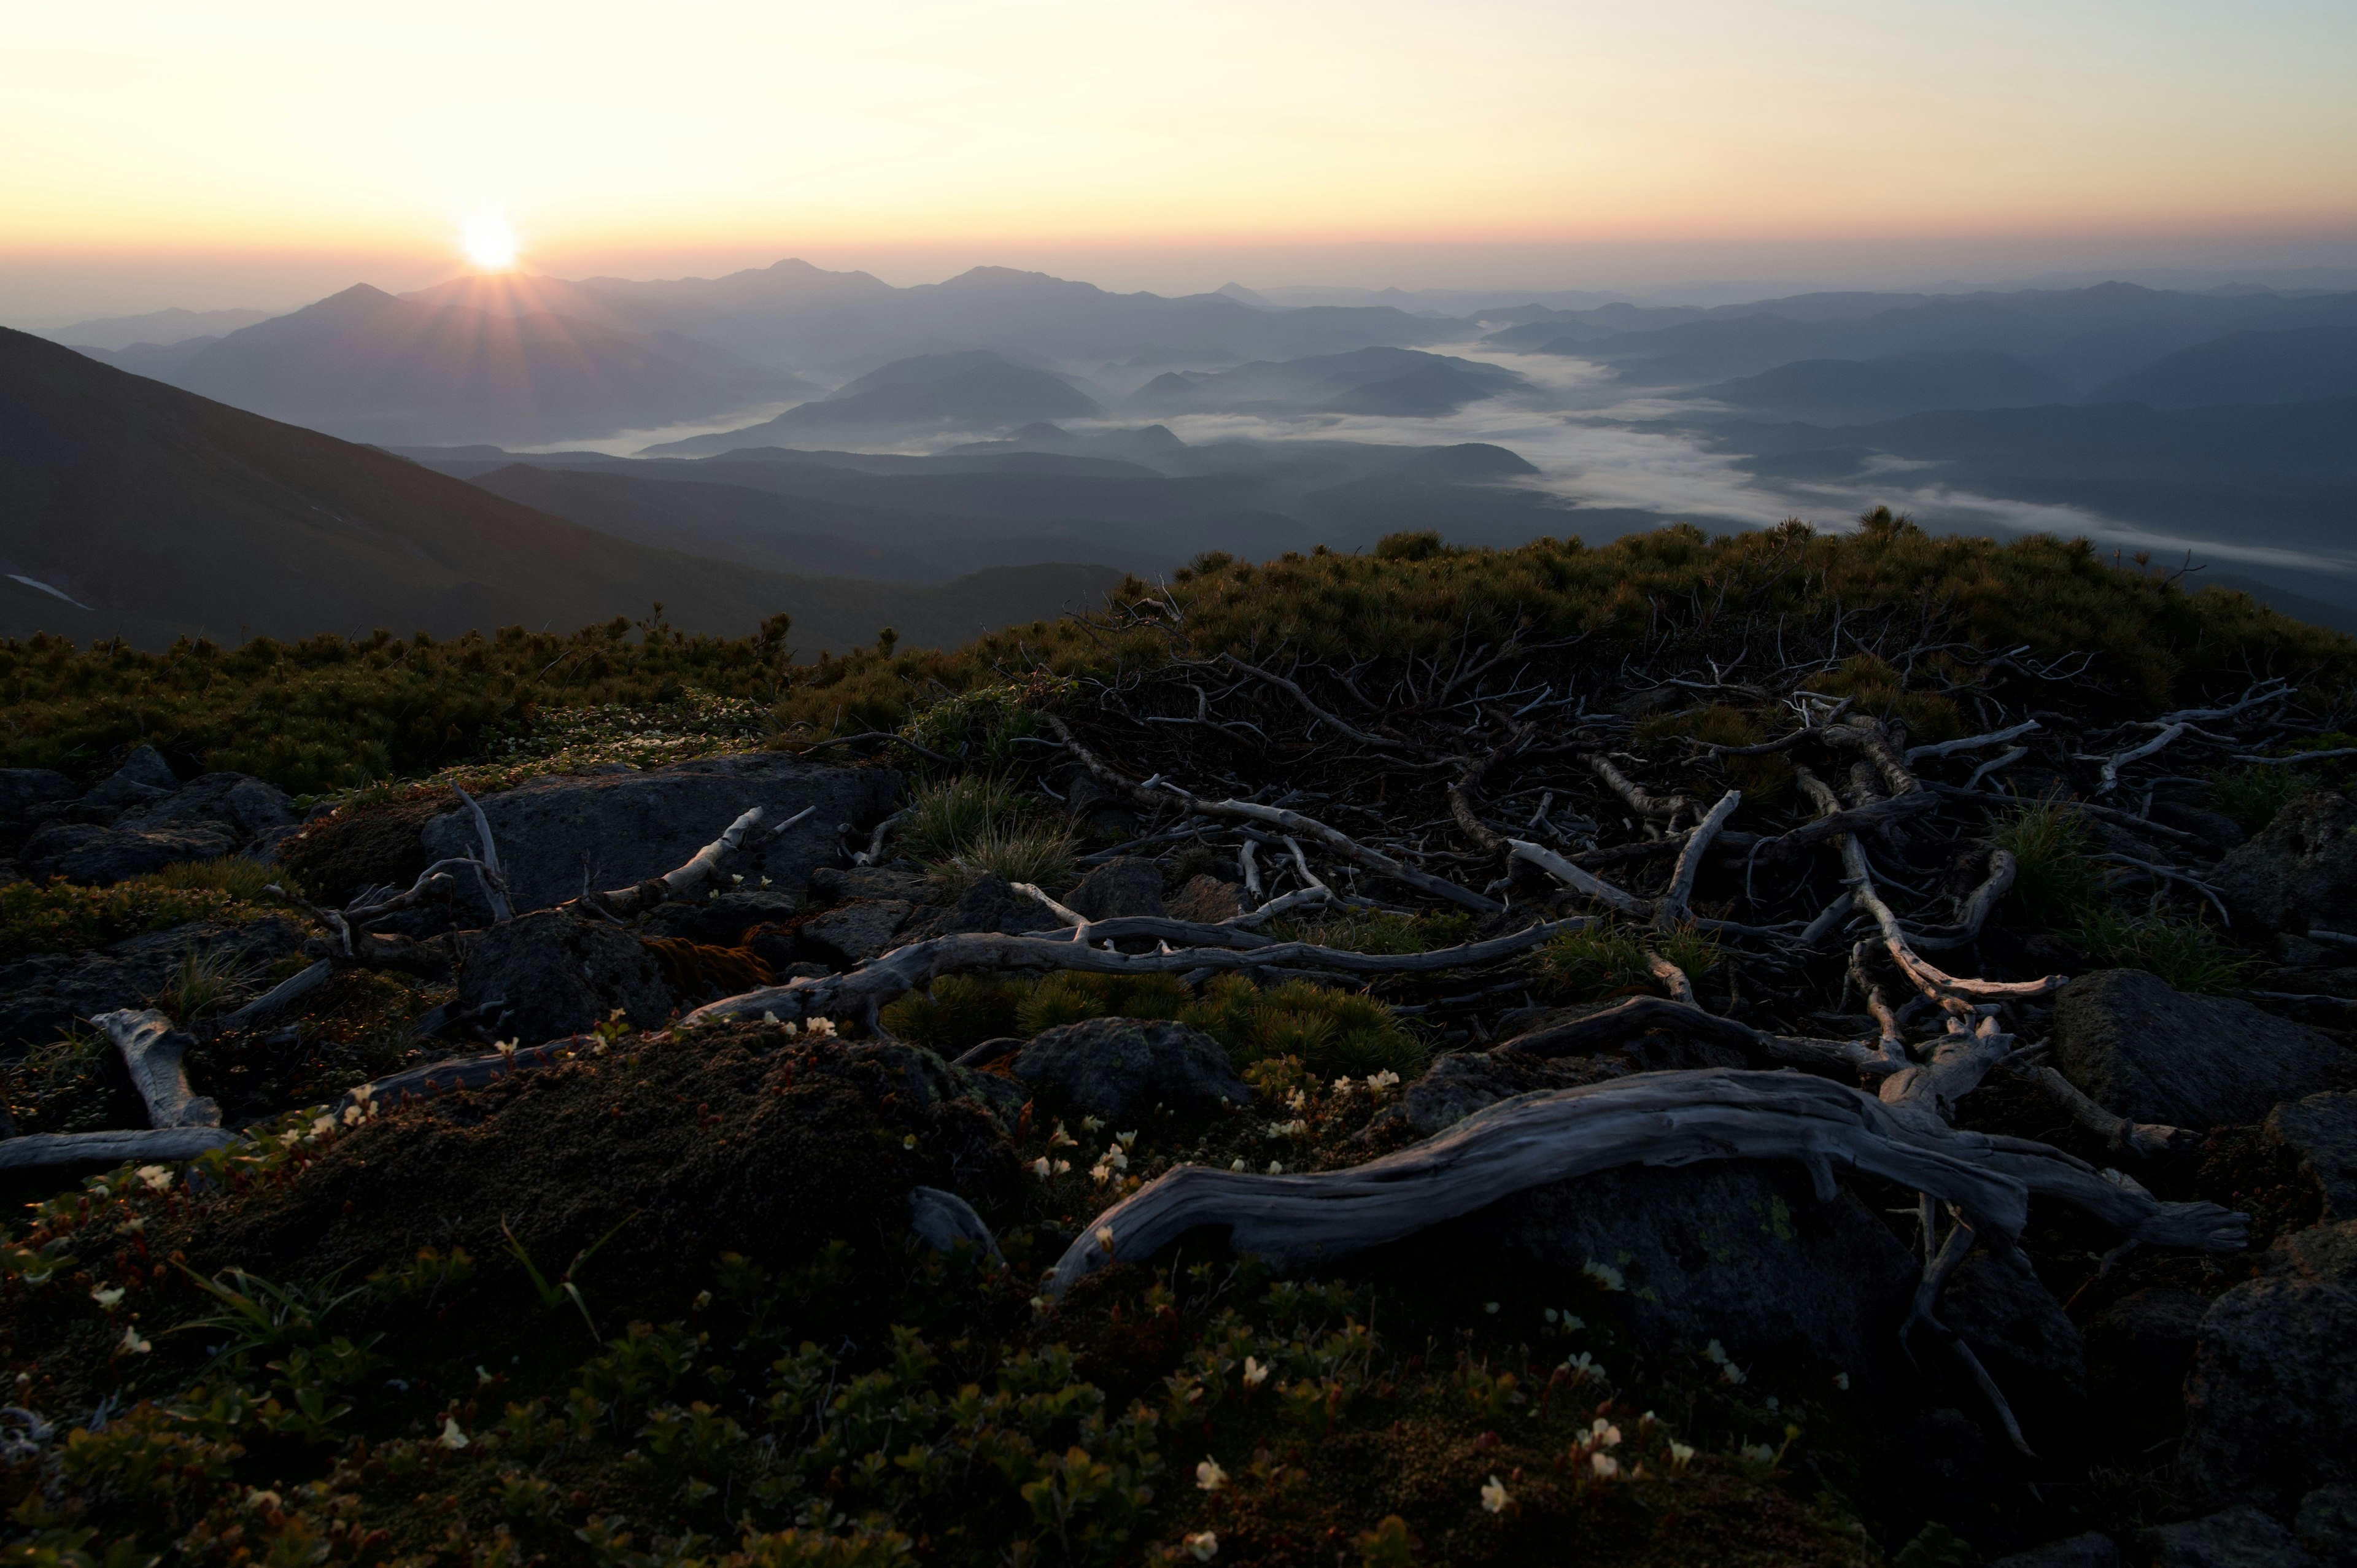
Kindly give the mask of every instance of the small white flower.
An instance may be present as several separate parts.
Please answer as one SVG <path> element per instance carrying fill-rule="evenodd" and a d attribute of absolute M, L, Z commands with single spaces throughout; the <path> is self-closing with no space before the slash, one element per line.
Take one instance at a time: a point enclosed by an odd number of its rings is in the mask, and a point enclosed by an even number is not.
<path fill-rule="evenodd" d="M 1696 1448 L 1674 1440 L 1668 1444 L 1674 1468 L 1684 1469 L 1696 1455 Z"/>
<path fill-rule="evenodd" d="M 1071 1137 L 1066 1130 L 1062 1122 L 1059 1121 L 1054 1124 L 1047 1143 L 1050 1148 L 1077 1146 L 1077 1140 Z"/>
<path fill-rule="evenodd" d="M 1083 1117 L 1082 1126 L 1083 1131 L 1093 1133 L 1102 1129 L 1105 1124 L 1103 1119 L 1092 1114 Z"/>
<path fill-rule="evenodd" d="M 1246 1161 L 1243 1157 L 1239 1156 L 1232 1161 L 1230 1168 L 1233 1171 L 1242 1172 L 1247 1168 Z"/>
<path fill-rule="evenodd" d="M 93 1288 L 90 1293 L 91 1296 L 102 1308 L 110 1312 L 121 1302 L 126 1293 L 124 1287 Z"/>
<path fill-rule="evenodd" d="M 741 885 L 745 880 L 743 874 L 731 874 L 730 878 L 732 885 Z"/>
<path fill-rule="evenodd" d="M 1613 1479 L 1620 1474 L 1620 1463 L 1611 1455 L 1599 1452 L 1592 1455 L 1590 1460 L 1592 1471 L 1598 1479 Z"/>
<path fill-rule="evenodd" d="M 1216 1533 L 1209 1530 L 1188 1534 L 1184 1539 L 1186 1549 L 1198 1562 L 1208 1562 L 1217 1555 L 1219 1544 Z"/>
<path fill-rule="evenodd" d="M 496 1380 L 494 1375 L 488 1372 L 487 1369 L 479 1364 L 475 1369 L 478 1376 L 479 1387 L 488 1386 Z"/>
<path fill-rule="evenodd" d="M 169 1188 L 174 1178 L 171 1169 L 160 1165 L 149 1165 L 139 1166 L 134 1175 L 152 1192 L 160 1193 Z"/>
<path fill-rule="evenodd" d="M 1483 1509 L 1493 1515 L 1502 1512 L 1512 1500 L 1507 1489 L 1493 1473 L 1480 1490 L 1480 1501 Z"/>
<path fill-rule="evenodd" d="M 1608 1291 L 1620 1292 L 1625 1289 L 1625 1278 L 1620 1270 L 1610 1265 L 1598 1262 L 1591 1259 L 1582 1264 L 1582 1273 L 1594 1281 Z"/>
<path fill-rule="evenodd" d="M 1115 1138 L 1123 1149 L 1126 1150 L 1133 1147 L 1138 1135 L 1138 1131 L 1134 1130 L 1127 1132 L 1115 1133 Z"/>
<path fill-rule="evenodd" d="M 1108 1146 L 1104 1157 L 1104 1162 L 1114 1169 L 1126 1171 L 1129 1163 L 1126 1155 L 1119 1144 Z"/>
<path fill-rule="evenodd" d="M 773 1026 L 779 1025 L 780 1021 L 773 1010 L 765 1010 L 761 1017 L 761 1021 L 764 1025 Z"/>
<path fill-rule="evenodd" d="M 341 1112 L 341 1121 L 345 1126 L 355 1126 L 362 1118 L 362 1112 L 358 1105 L 347 1105 Z"/>
<path fill-rule="evenodd" d="M 1379 1093 L 1398 1085 L 1401 1080 L 1399 1073 L 1389 1069 L 1383 1069 L 1369 1076 L 1364 1081 L 1371 1091 Z"/>
<path fill-rule="evenodd" d="M 1050 1163 L 1044 1155 L 1034 1162 L 1032 1167 L 1035 1175 L 1042 1180 L 1049 1178 L 1051 1173 Z"/>
<path fill-rule="evenodd" d="M 1283 1174 L 1284 1168 L 1282 1162 L 1272 1160 L 1267 1168 L 1267 1174 L 1274 1176 Z"/>
<path fill-rule="evenodd" d="M 1095 1183 L 1102 1185 L 1112 1179 L 1113 1174 L 1112 1168 L 1107 1163 L 1101 1162 L 1092 1167 L 1089 1174 Z"/>
<path fill-rule="evenodd" d="M 1849 1375 L 1846 1370 L 1835 1374 L 1834 1381 L 1837 1389 L 1846 1391 L 1851 1387 Z"/>
<path fill-rule="evenodd" d="M 123 1353 L 135 1354 L 145 1354 L 152 1351 L 152 1343 L 139 1336 L 135 1325 L 127 1326 L 118 1349 Z"/>
<path fill-rule="evenodd" d="M 1208 1456 L 1196 1466 L 1196 1483 L 1199 1488 L 1206 1492 L 1216 1492 L 1227 1484 L 1228 1477 L 1223 1468 L 1213 1459 Z"/>
<path fill-rule="evenodd" d="M 1600 1416 L 1592 1423 L 1589 1440 L 1592 1446 L 1604 1447 L 1617 1447 L 1622 1443 L 1622 1434 L 1618 1427 Z"/>
<path fill-rule="evenodd" d="M 1248 1355 L 1245 1359 L 1243 1370 L 1243 1382 L 1247 1388 L 1256 1388 L 1267 1380 L 1271 1370 L 1270 1367 L 1259 1362 L 1256 1358 Z"/>
<path fill-rule="evenodd" d="M 1749 1463 L 1764 1466 L 1773 1463 L 1774 1450 L 1767 1444 L 1746 1444 L 1740 1451 L 1742 1458 Z"/>
<path fill-rule="evenodd" d="M 454 1414 L 446 1417 L 445 1425 L 436 1441 L 439 1445 L 448 1450 L 455 1451 L 464 1449 L 470 1444 L 471 1440 L 461 1429 Z"/>
<path fill-rule="evenodd" d="M 282 1498 L 276 1492 L 264 1489 L 255 1489 L 249 1492 L 245 1499 L 245 1506 L 257 1511 L 269 1511 L 282 1507 Z"/>
<path fill-rule="evenodd" d="M 1289 1091 L 1286 1098 L 1286 1103 L 1291 1110 L 1301 1111 L 1306 1107 L 1306 1094 L 1302 1089 L 1296 1087 Z"/>
<path fill-rule="evenodd" d="M 836 1029 L 833 1021 L 825 1016 L 808 1019 L 805 1026 L 807 1031 L 812 1036 L 821 1038 L 831 1038 L 835 1036 Z"/>
<path fill-rule="evenodd" d="M 1095 1232 L 1095 1239 L 1102 1251 L 1109 1257 L 1114 1253 L 1115 1238 L 1113 1229 L 1109 1226 L 1101 1226 Z"/>
<path fill-rule="evenodd" d="M 1501 1302 L 1491 1301 L 1485 1304 L 1484 1312 L 1491 1316 L 1497 1314 L 1501 1309 Z"/>
<path fill-rule="evenodd" d="M 1347 1076 L 1341 1076 L 1333 1080 L 1330 1087 L 1333 1094 L 1338 1097 L 1347 1096 L 1352 1090 L 1352 1080 Z"/>
<path fill-rule="evenodd" d="M 1069 1175 L 1072 1168 L 1071 1162 L 1068 1159 L 1060 1159 L 1055 1162 L 1054 1169 L 1057 1175 Z"/>
<path fill-rule="evenodd" d="M 323 1114 L 315 1119 L 310 1127 L 310 1137 L 314 1140 L 326 1135 L 334 1130 L 336 1123 L 332 1116 Z"/>

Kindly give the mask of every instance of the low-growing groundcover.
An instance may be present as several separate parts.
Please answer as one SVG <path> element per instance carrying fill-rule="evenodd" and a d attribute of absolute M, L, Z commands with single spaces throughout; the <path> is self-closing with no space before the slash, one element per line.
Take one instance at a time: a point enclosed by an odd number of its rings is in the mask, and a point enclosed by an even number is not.
<path fill-rule="evenodd" d="M 1279 1280 L 1212 1247 L 1106 1271 L 1050 1308 L 1030 1283 L 1096 1207 L 1173 1162 L 1274 1147 L 1318 1164 L 1341 1156 L 1384 1096 L 1364 1085 L 1294 1098 L 1292 1132 L 1255 1111 L 1151 1115 L 1123 1130 L 1010 1105 L 1004 1131 L 935 1059 L 901 1047 L 816 1046 L 759 1025 L 611 1045 L 602 1056 L 344 1123 L 299 1120 L 200 1168 L 201 1193 L 159 1167 L 121 1173 L 42 1208 L 1 1252 L 0 1337 L 17 1391 L 2 1484 L 23 1562 L 769 1563 L 1243 1562 L 1865 1563 L 1875 1551 L 1804 1452 L 1807 1423 L 1843 1424 L 1837 1392 L 1741 1387 L 1700 1355 L 1639 1372 L 1595 1288 L 1481 1303 L 1466 1287 Z M 1008 1262 L 931 1251 L 905 1234 L 905 1194 L 920 1182 L 965 1191 L 996 1226 Z"/>

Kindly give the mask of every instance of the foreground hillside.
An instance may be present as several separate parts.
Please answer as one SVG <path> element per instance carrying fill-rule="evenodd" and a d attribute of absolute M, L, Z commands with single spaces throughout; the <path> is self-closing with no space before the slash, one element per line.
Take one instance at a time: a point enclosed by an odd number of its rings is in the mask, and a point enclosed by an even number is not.
<path fill-rule="evenodd" d="M 116 637 L 156 650 L 182 636 L 304 638 L 326 630 L 452 636 L 480 626 L 578 626 L 663 605 L 672 622 L 703 633 L 744 636 L 778 613 L 795 616 L 806 651 L 866 643 L 888 625 L 917 645 L 956 645 L 985 628 L 1092 603 L 1117 576 L 1103 568 L 1028 566 L 923 588 L 791 576 L 630 543 L 504 499 L 379 451 L 259 417 L 118 371 L 26 334 L 0 330 L 0 481 L 10 499 L 0 522 L 0 632 L 22 638 L 39 629 L 81 639 Z"/>
<path fill-rule="evenodd" d="M 1851 539 L 1692 532 L 1483 553 L 1404 534 L 1372 555 L 1199 563 L 1166 589 L 1126 584 L 1106 612 L 924 652 L 882 645 L 797 663 L 781 624 L 739 641 L 641 628 L 215 650 L 0 648 L 16 708 L 0 823 L 23 879 L 0 886 L 0 1178 L 32 1206 L 0 1240 L 0 1340 L 17 1394 L 0 1428 L 9 1544 L 34 1562 L 682 1564 L 1074 1563 L 1771 1564 L 2313 1563 L 2350 1536 L 2357 1201 L 2351 703 L 2357 642 L 2099 561 L 2083 545 L 1931 539 L 1883 513 Z"/>

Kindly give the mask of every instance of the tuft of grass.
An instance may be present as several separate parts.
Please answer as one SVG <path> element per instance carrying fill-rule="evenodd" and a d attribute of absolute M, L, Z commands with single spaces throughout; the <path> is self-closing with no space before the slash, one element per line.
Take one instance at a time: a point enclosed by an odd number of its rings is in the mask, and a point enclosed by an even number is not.
<path fill-rule="evenodd" d="M 2018 807 L 1992 832 L 1990 843 L 2011 853 L 2017 860 L 2017 879 L 2009 898 L 2025 917 L 2054 929 L 2068 927 L 2102 905 L 2101 884 L 2096 863 L 2090 859 L 2088 837 L 2078 817 L 2057 800 L 2042 799 Z"/>
<path fill-rule="evenodd" d="M 1028 883 L 1059 892 L 1073 881 L 1075 843 L 1069 828 L 1035 822 L 992 825 L 968 842 L 955 855 L 932 865 L 933 875 L 946 895 L 954 898 L 984 875 L 996 875 L 1010 883 Z"/>
<path fill-rule="evenodd" d="M 1659 934 L 1608 923 L 1556 937 L 1540 951 L 1542 983 L 1557 995 L 1573 1002 L 1592 1002 L 1622 995 L 1662 993 L 1662 985 L 1652 973 L 1644 952 L 1649 948 L 1680 967 L 1698 989 L 1717 968 L 1721 960 L 1717 947 L 1689 923 Z"/>
<path fill-rule="evenodd" d="M 2223 944 L 2207 921 L 2174 918 L 2155 910 L 2137 916 L 2102 904 L 2085 910 L 2070 934 L 2073 944 L 2104 966 L 2144 970 L 2183 993 L 2229 995 L 2244 988 L 2248 982 L 2252 961 Z"/>
<path fill-rule="evenodd" d="M 945 892 L 954 897 L 984 874 L 996 874 L 1011 882 L 1028 882 L 1057 891 L 1071 883 L 1075 843 L 1069 825 L 1041 811 L 1007 779 L 972 773 L 917 788 L 904 811 L 899 830 L 903 847 L 910 854 L 928 863 Z"/>
<path fill-rule="evenodd" d="M 211 947 L 191 947 L 184 952 L 171 978 L 153 999 L 154 1004 L 183 1026 L 224 1009 L 248 993 L 257 966 L 232 950 Z"/>
<path fill-rule="evenodd" d="M 1402 914 L 1354 909 L 1315 922 L 1272 921 L 1269 934 L 1288 940 L 1297 940 L 1360 952 L 1395 955 L 1425 952 L 1469 941 L 1475 928 L 1471 916 L 1455 913 Z"/>
<path fill-rule="evenodd" d="M 2235 822 L 2246 833 L 2255 834 L 2265 829 L 2291 800 L 2317 786 L 2315 779 L 2293 768 L 2251 766 L 2220 772 L 2212 777 L 2208 789 L 2209 798 L 2217 810 Z"/>
<path fill-rule="evenodd" d="M 70 951 L 99 948 L 135 936 L 198 921 L 241 921 L 261 917 L 268 909 L 214 888 L 164 888 L 135 880 L 100 889 L 54 881 L 45 885 L 24 881 L 0 887 L 0 961 L 35 952 Z"/>
<path fill-rule="evenodd" d="M 243 855 L 230 855 L 210 860 L 174 862 L 145 876 L 134 879 L 135 885 L 168 892 L 215 891 L 246 902 L 259 902 L 273 897 L 264 890 L 274 883 L 298 896 L 303 890 L 283 868 Z"/>

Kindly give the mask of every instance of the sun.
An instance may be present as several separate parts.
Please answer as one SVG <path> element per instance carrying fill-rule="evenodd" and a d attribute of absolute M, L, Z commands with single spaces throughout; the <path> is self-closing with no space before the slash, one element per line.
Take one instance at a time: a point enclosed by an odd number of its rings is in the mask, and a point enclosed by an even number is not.
<path fill-rule="evenodd" d="M 463 250 L 473 265 L 483 272 L 503 272 L 514 267 L 518 257 L 518 242 L 512 231 L 503 220 L 494 217 L 470 219 L 463 225 L 460 239 Z"/>

